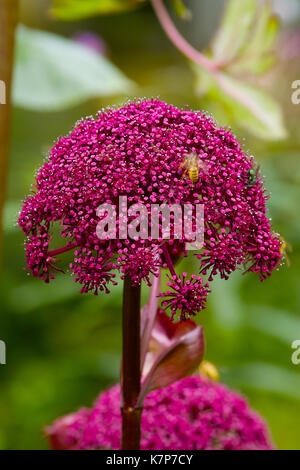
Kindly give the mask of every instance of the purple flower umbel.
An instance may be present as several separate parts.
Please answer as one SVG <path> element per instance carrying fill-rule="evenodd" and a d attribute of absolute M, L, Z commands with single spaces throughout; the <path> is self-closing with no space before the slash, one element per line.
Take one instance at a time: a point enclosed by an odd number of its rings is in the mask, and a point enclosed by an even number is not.
<path fill-rule="evenodd" d="M 181 316 L 185 318 L 204 308 L 208 287 L 197 278 L 190 281 L 177 277 L 173 265 L 174 257 L 186 253 L 186 240 L 184 233 L 181 240 L 150 239 L 98 239 L 96 232 L 98 207 L 105 203 L 114 204 L 118 212 L 119 196 L 127 196 L 129 205 L 141 202 L 150 211 L 150 204 L 204 204 L 204 248 L 196 255 L 199 260 L 199 274 L 207 275 L 209 281 L 218 273 L 226 279 L 239 265 L 259 274 L 262 281 L 281 263 L 280 240 L 272 231 L 266 215 L 266 194 L 261 177 L 256 171 L 253 159 L 248 157 L 230 131 L 216 126 L 214 121 L 203 113 L 180 109 L 156 100 L 133 102 L 119 109 L 110 109 L 99 113 L 96 119 L 90 118 L 80 121 L 67 136 L 59 139 L 53 148 L 48 159 L 37 174 L 36 184 L 31 194 L 25 201 L 18 221 L 27 237 L 26 246 L 27 265 L 31 273 L 48 282 L 55 275 L 57 255 L 75 248 L 74 261 L 69 265 L 76 281 L 82 285 L 81 292 L 108 291 L 109 284 L 115 282 L 115 273 L 119 271 L 122 278 L 128 274 L 136 285 L 143 280 L 150 283 L 150 274 L 156 275 L 160 267 L 168 267 L 172 276 L 171 291 L 165 295 L 164 305 L 171 307 L 173 313 L 182 307 Z M 184 167 L 185 158 L 191 153 L 196 155 L 199 162 L 199 178 L 191 181 Z M 64 247 L 57 249 L 50 248 L 53 222 L 59 222 L 61 236 L 67 241 Z M 199 291 L 200 299 L 194 298 Z"/>
<path fill-rule="evenodd" d="M 267 427 L 259 415 L 252 411 L 245 399 L 224 386 L 199 377 L 193 376 L 176 382 L 169 386 L 152 392 L 146 397 L 142 419 L 142 431 L 141 450 L 269 450 L 273 448 Z M 117 385 L 100 395 L 91 411 L 85 408 L 73 414 L 60 418 L 45 430 L 53 449 L 120 449 L 121 424 L 120 403 L 120 389 Z"/>

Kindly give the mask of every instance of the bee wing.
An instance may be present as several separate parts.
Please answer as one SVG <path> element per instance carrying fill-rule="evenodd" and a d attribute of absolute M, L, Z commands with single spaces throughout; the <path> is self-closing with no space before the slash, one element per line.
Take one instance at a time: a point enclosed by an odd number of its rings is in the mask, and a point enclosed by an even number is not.
<path fill-rule="evenodd" d="M 262 166 L 258 165 L 256 167 L 256 175 L 259 177 L 261 177 L 262 173 L 261 172 L 261 167 Z"/>
<path fill-rule="evenodd" d="M 206 163 L 207 162 L 203 162 L 205 161 L 199 159 L 198 164 L 198 168 L 201 169 L 202 172 L 206 174 L 208 174 L 208 167 Z"/>

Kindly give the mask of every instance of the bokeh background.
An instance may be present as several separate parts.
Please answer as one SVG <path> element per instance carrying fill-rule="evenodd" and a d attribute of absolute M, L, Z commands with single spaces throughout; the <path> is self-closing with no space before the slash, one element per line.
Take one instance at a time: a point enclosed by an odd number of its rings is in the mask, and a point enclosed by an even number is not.
<path fill-rule="evenodd" d="M 7 344 L 7 365 L 0 365 L 0 449 L 43 449 L 48 447 L 41 429 L 57 417 L 83 406 L 90 406 L 99 392 L 118 380 L 121 348 L 121 286 L 114 288 L 109 296 L 80 295 L 70 275 L 60 275 L 49 285 L 28 276 L 24 270 L 23 236 L 15 223 L 21 200 L 29 191 L 34 175 L 56 138 L 65 134 L 80 117 L 96 113 L 103 106 L 122 103 L 130 96 L 158 97 L 176 105 L 212 111 L 221 124 L 227 123 L 224 107 L 210 96 L 200 96 L 195 93 L 193 75 L 185 59 L 167 39 L 149 5 L 129 12 L 70 21 L 57 21 L 47 13 L 51 2 L 47 0 L 22 0 L 20 8 L 20 22 L 30 28 L 51 32 L 69 38 L 76 38 L 84 32 L 94 33 L 100 40 L 98 53 L 106 55 L 136 86 L 134 91 L 96 97 L 58 111 L 29 110 L 16 104 L 13 111 L 9 181 L 5 211 L 5 233 L 3 274 L 0 287 L 1 291 L 0 338 Z M 300 106 L 291 103 L 291 83 L 300 77 L 300 2 L 296 0 L 279 0 L 273 5 L 281 19 L 281 30 L 276 42 L 277 60 L 270 72 L 255 80 L 280 103 L 288 135 L 285 139 L 263 139 L 241 128 L 239 120 L 233 114 L 230 124 L 247 149 L 259 162 L 271 195 L 268 206 L 276 231 L 281 232 L 294 249 L 289 254 L 291 265 L 283 267 L 262 284 L 255 275 L 243 275 L 239 271 L 228 281 L 215 280 L 206 311 L 199 315 L 198 321 L 204 324 L 207 341 L 206 358 L 217 365 L 223 382 L 244 393 L 252 406 L 262 414 L 269 423 L 274 441 L 279 449 L 300 449 L 300 365 L 291 364 L 292 342 L 300 337 L 300 221 L 299 217 L 300 195 Z M 191 22 L 187 23 L 174 19 L 179 28 L 194 45 L 203 50 L 209 44 L 218 25 L 225 6 L 226 0 L 199 0 L 188 2 L 194 14 Z M 43 57 L 37 56 L 40 66 L 32 67 L 32 78 L 38 80 Z M 193 271 L 192 263 L 182 262 L 182 269 Z M 67 267 L 67 255 L 63 259 Z"/>

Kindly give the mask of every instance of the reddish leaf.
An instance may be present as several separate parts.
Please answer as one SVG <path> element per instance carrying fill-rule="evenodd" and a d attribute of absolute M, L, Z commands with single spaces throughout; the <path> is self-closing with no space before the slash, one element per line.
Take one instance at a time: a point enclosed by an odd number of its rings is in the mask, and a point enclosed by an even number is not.
<path fill-rule="evenodd" d="M 167 346 L 171 344 L 176 339 L 181 337 L 190 331 L 196 328 L 196 323 L 191 320 L 183 321 L 175 323 L 170 318 L 164 311 L 160 310 L 157 314 L 156 319 L 152 333 L 151 342 L 163 346 L 163 345 Z"/>
<path fill-rule="evenodd" d="M 205 344 L 202 326 L 198 326 L 191 321 L 172 324 L 171 320 L 165 314 L 158 313 L 157 319 L 152 335 L 150 352 L 147 357 L 144 372 L 144 376 L 140 394 L 137 405 L 141 406 L 145 397 L 150 391 L 158 388 L 165 387 L 178 380 L 187 376 L 195 370 L 203 358 L 205 348 Z"/>

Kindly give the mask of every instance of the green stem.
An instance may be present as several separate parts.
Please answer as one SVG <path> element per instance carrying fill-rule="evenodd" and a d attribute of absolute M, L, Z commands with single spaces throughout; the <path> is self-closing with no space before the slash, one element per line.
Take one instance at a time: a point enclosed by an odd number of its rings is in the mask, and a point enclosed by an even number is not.
<path fill-rule="evenodd" d="M 3 238 L 3 209 L 5 200 L 7 173 L 7 164 L 9 152 L 10 142 L 9 134 L 10 130 L 11 112 L 11 88 L 14 53 L 14 44 L 15 30 L 17 22 L 18 0 L 1 0 L 0 5 L 0 73 L 1 87 L 4 82 L 5 90 L 5 104 L 0 104 L 0 262 L 1 262 Z"/>

